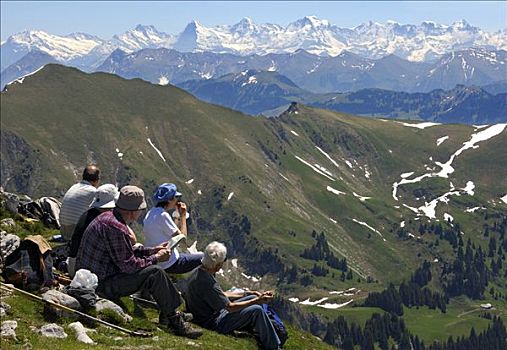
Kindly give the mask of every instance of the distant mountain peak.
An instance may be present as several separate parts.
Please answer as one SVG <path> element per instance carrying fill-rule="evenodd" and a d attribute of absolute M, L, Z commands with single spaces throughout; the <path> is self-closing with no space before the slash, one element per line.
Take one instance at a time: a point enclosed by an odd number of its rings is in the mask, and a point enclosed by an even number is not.
<path fill-rule="evenodd" d="M 371 20 L 368 20 L 370 21 L 361 24 L 355 27 L 354 29 L 363 29 L 375 27 L 379 27 L 383 26 L 383 25 L 377 22 L 375 22 Z"/>
<path fill-rule="evenodd" d="M 475 27 L 468 23 L 465 19 L 461 19 L 461 20 L 455 22 L 449 27 L 455 31 L 466 32 L 477 33 L 479 30 L 479 28 Z"/>
<path fill-rule="evenodd" d="M 23 31 L 15 34 L 8 38 L 12 41 L 16 41 L 20 42 L 29 41 L 42 36 L 46 36 L 50 34 L 40 30 L 30 29 L 26 29 Z"/>
<path fill-rule="evenodd" d="M 94 40 L 101 41 L 103 40 L 98 37 L 87 33 L 81 32 L 75 32 L 65 36 L 65 37 L 80 40 Z"/>
<path fill-rule="evenodd" d="M 117 48 L 111 53 L 110 57 L 114 60 L 120 59 L 128 55 L 128 53 L 119 48 Z"/>
<path fill-rule="evenodd" d="M 155 27 L 152 25 L 148 25 L 138 24 L 135 26 L 135 30 L 143 31 L 146 30 L 154 30 L 156 31 Z"/>
<path fill-rule="evenodd" d="M 329 27 L 330 25 L 329 21 L 320 19 L 316 16 L 312 15 L 310 16 L 306 16 L 301 19 L 298 20 L 293 24 L 297 27 L 303 28 L 304 27 L 309 26 L 315 29 L 323 27 Z"/>
<path fill-rule="evenodd" d="M 461 19 L 461 20 L 453 22 L 452 26 L 464 28 L 470 27 L 470 25 L 465 19 Z"/>
<path fill-rule="evenodd" d="M 195 30 L 205 28 L 200 22 L 196 20 L 192 20 L 192 21 L 188 23 L 185 29 L 185 30 L 190 29 Z"/>
<path fill-rule="evenodd" d="M 236 25 L 231 26 L 231 31 L 236 32 L 242 33 L 246 34 L 254 31 L 257 27 L 253 20 L 247 17 L 243 17 Z"/>
<path fill-rule="evenodd" d="M 299 106 L 297 102 L 291 102 L 290 106 L 288 108 L 284 113 L 292 114 L 296 114 L 299 113 Z"/>
<path fill-rule="evenodd" d="M 127 31 L 120 35 L 116 35 L 115 37 L 123 37 L 126 35 L 131 35 L 135 33 L 140 33 L 145 36 L 148 36 L 154 34 L 158 36 L 161 36 L 168 35 L 164 33 L 159 31 L 152 25 L 147 25 L 137 24 L 135 27 Z"/>
<path fill-rule="evenodd" d="M 239 23 L 246 24 L 254 24 L 254 22 L 251 18 L 247 17 L 243 17 L 240 21 Z"/>

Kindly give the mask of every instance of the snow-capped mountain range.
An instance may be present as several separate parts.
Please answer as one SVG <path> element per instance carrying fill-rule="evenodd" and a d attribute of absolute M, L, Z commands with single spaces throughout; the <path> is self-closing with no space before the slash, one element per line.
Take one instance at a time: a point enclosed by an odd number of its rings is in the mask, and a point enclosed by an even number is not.
<path fill-rule="evenodd" d="M 240 55 L 279 53 L 291 53 L 301 49 L 317 55 L 326 56 L 337 56 L 343 51 L 351 52 L 370 59 L 376 59 L 392 54 L 411 61 L 433 61 L 452 51 L 461 50 L 472 47 L 479 47 L 491 50 L 507 50 L 507 28 L 496 32 L 487 32 L 469 24 L 464 20 L 445 25 L 432 22 L 424 22 L 419 25 L 401 24 L 392 21 L 382 24 L 370 21 L 353 28 L 342 28 L 314 16 L 308 16 L 284 26 L 273 24 L 257 24 L 247 17 L 236 24 L 207 27 L 196 21 L 190 22 L 180 34 L 174 35 L 160 32 L 153 26 L 139 25 L 132 29 L 109 40 L 82 33 L 75 33 L 64 36 L 59 36 L 33 30 L 22 32 L 9 37 L 1 46 L 2 70 L 19 60 L 30 51 L 38 50 L 48 54 L 61 63 L 76 66 L 85 70 L 92 70 L 117 48 L 129 53 L 146 48 L 170 48 L 183 52 L 200 52 L 229 53 Z"/>

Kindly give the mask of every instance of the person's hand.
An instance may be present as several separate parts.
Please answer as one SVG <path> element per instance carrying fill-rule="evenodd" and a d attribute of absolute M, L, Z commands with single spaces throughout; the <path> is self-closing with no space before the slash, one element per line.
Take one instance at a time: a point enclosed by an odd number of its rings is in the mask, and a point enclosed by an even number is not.
<path fill-rule="evenodd" d="M 160 249 L 156 254 L 157 259 L 159 262 L 163 262 L 168 260 L 170 258 L 171 254 L 171 250 L 167 248 L 162 248 L 164 249 Z"/>
<path fill-rule="evenodd" d="M 131 242 L 132 245 L 135 245 L 137 243 L 137 239 L 135 234 L 131 227 L 128 224 L 127 227 L 129 234 L 129 238 Z"/>
<path fill-rule="evenodd" d="M 153 253 L 157 253 L 159 251 L 163 249 L 166 249 L 168 244 L 168 242 L 165 242 L 155 247 L 153 247 Z"/>
<path fill-rule="evenodd" d="M 274 295 L 274 292 L 272 291 L 265 291 L 265 292 L 261 294 L 266 295 L 267 295 L 271 297 L 275 296 Z"/>
<path fill-rule="evenodd" d="M 259 297 L 263 294 L 261 292 L 257 291 L 246 291 L 246 295 L 255 295 L 255 296 Z"/>
<path fill-rule="evenodd" d="M 184 202 L 178 202 L 177 204 L 178 210 L 180 214 L 180 219 L 184 218 L 186 219 L 187 206 L 186 205 Z"/>
<path fill-rule="evenodd" d="M 272 294 L 268 294 L 264 293 L 259 297 L 260 302 L 263 303 L 267 303 L 273 299 L 273 295 Z"/>

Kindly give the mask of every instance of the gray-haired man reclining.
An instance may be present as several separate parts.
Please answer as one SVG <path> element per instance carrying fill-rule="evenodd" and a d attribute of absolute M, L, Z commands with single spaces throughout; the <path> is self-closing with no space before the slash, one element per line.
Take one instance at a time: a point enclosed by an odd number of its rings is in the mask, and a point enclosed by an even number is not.
<path fill-rule="evenodd" d="M 272 292 L 261 293 L 256 291 L 252 291 L 245 293 L 238 293 L 224 292 L 215 278 L 215 273 L 220 270 L 226 258 L 226 247 L 218 242 L 212 242 L 205 249 L 201 266 L 193 271 L 188 283 L 186 296 L 187 306 L 194 317 L 194 322 L 206 328 L 225 334 L 230 333 L 235 330 L 247 330 L 253 332 L 264 349 L 280 349 L 280 341 L 270 320 L 260 304 L 264 304 L 273 298 Z M 229 299 L 240 297 L 234 301 Z"/>

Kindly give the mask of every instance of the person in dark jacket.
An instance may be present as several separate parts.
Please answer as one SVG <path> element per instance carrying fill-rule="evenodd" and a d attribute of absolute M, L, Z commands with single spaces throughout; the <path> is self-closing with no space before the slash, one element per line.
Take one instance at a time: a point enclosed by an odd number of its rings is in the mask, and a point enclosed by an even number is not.
<path fill-rule="evenodd" d="M 185 296 L 188 310 L 192 313 L 196 324 L 223 334 L 228 334 L 235 330 L 247 330 L 253 332 L 263 349 L 273 350 L 280 349 L 281 342 L 267 314 L 261 305 L 270 301 L 273 297 L 273 293 L 269 291 L 261 293 L 257 291 L 237 292 L 224 292 L 215 277 L 216 272 L 221 269 L 226 258 L 226 248 L 222 243 L 212 242 L 205 249 L 201 266 L 193 271 L 188 281 Z"/>

